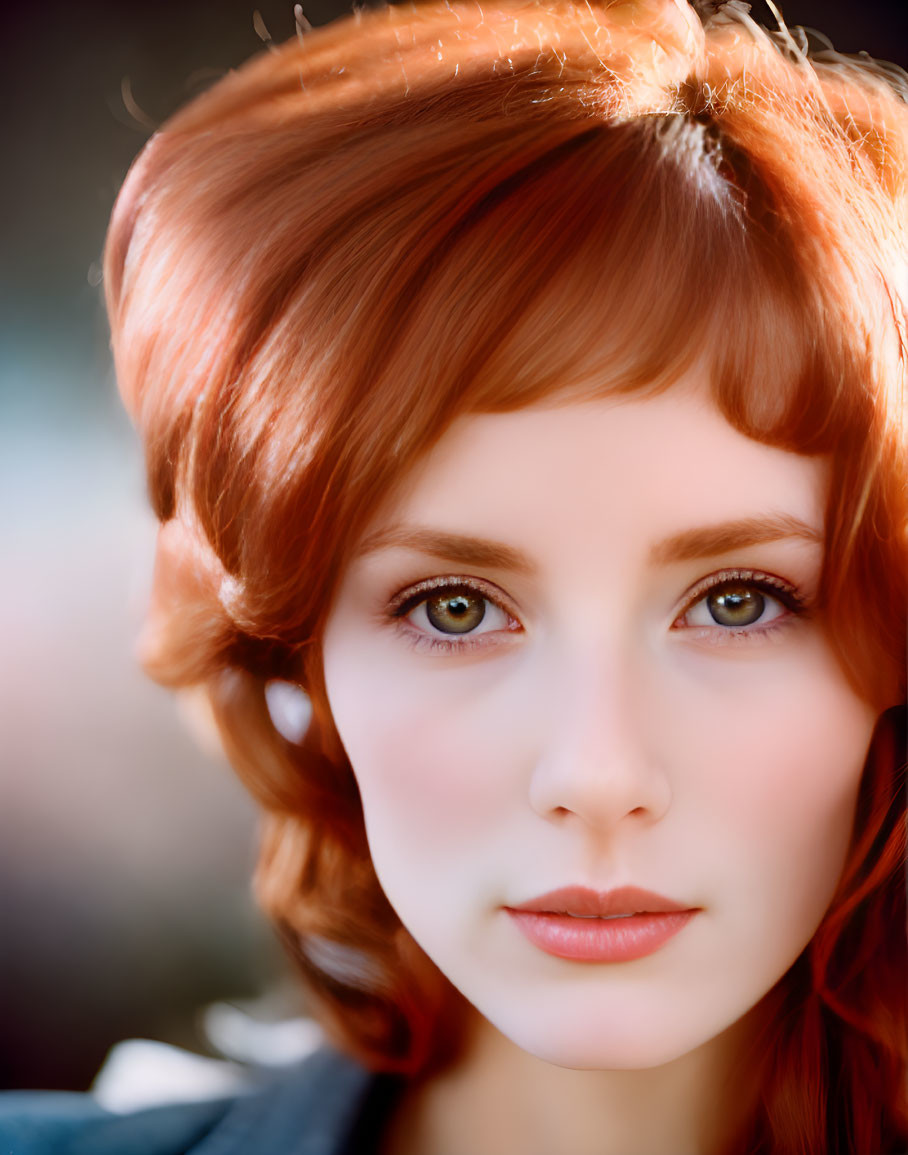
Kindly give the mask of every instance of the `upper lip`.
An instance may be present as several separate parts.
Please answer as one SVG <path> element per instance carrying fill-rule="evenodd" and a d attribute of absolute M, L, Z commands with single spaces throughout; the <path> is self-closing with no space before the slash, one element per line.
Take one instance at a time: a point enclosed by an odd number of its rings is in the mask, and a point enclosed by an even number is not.
<path fill-rule="evenodd" d="M 568 886 L 551 891 L 508 909 L 523 911 L 568 914 L 590 917 L 640 913 L 655 913 L 690 910 L 695 908 L 632 885 L 601 892 L 582 886 Z"/>

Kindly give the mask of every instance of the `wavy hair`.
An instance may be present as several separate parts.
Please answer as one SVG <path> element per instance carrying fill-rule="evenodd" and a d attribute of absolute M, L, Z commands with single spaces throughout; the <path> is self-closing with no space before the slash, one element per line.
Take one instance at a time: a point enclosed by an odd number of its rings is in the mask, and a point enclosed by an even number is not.
<path fill-rule="evenodd" d="M 257 892 L 296 958 L 314 1009 L 337 1043 L 376 1069 L 426 1074 L 458 1054 L 460 998 L 402 928 L 372 870 L 356 782 L 332 722 L 321 670 L 320 636 L 340 574 L 371 517 L 459 415 L 520 409 L 544 398 L 581 399 L 666 390 L 694 362 L 706 366 L 717 407 L 740 433 L 796 453 L 828 455 L 832 465 L 821 598 L 830 639 L 854 689 L 881 712 L 862 781 L 853 842 L 837 894 L 810 946 L 766 998 L 762 1099 L 733 1155 L 865 1155 L 907 1147 L 904 726 L 905 671 L 908 499 L 905 415 L 908 180 L 908 78 L 892 65 L 842 56 L 801 29 L 765 31 L 736 0 L 694 8 L 679 0 L 430 0 L 357 13 L 252 60 L 181 111 L 151 139 L 132 168 L 114 210 L 105 252 L 105 284 L 119 388 L 145 443 L 150 498 L 162 524 L 142 659 L 151 676 L 173 688 L 204 687 L 229 757 L 265 812 Z M 271 678 L 303 686 L 314 710 L 306 738 L 294 744 L 275 731 L 264 696 Z"/>

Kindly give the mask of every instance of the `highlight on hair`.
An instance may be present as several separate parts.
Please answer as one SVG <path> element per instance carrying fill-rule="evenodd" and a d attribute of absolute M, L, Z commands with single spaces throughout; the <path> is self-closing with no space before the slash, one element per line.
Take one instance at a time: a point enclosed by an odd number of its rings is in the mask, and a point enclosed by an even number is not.
<path fill-rule="evenodd" d="M 321 671 L 319 636 L 346 560 L 374 515 L 458 416 L 667 388 L 694 363 L 706 366 L 719 410 L 746 436 L 832 462 L 822 599 L 831 641 L 855 689 L 881 711 L 905 700 L 908 468 L 904 419 L 908 190 L 908 79 L 892 66 L 841 56 L 798 29 L 763 30 L 737 0 L 696 10 L 680 0 L 431 0 L 357 13 L 253 60 L 189 105 L 152 138 L 131 171 L 114 211 L 105 254 L 105 282 L 119 388 L 146 445 L 150 496 L 162 524 L 143 657 L 149 673 L 167 686 L 205 686 L 229 756 L 265 812 L 257 890 L 297 960 L 314 1008 L 339 1044 L 375 1068 L 422 1074 L 448 1062 L 458 1049 L 458 996 L 410 938 L 383 895 L 371 865 L 355 780 L 332 722 Z M 904 741 L 898 709 L 883 713 L 863 777 L 853 848 L 831 909 L 805 954 L 766 998 L 764 1097 L 733 1154 L 865 1155 L 907 1146 Z M 299 683 L 312 699 L 313 721 L 299 745 L 275 732 L 263 692 L 273 677 Z"/>

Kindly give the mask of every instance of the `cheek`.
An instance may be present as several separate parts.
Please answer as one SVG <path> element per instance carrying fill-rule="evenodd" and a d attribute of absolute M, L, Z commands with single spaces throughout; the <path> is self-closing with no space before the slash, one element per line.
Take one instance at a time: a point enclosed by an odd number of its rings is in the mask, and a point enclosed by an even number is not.
<path fill-rule="evenodd" d="M 414 664 L 383 659 L 381 679 L 368 672 L 371 665 L 338 644 L 330 654 L 326 648 L 325 677 L 333 717 L 359 785 L 370 844 L 378 868 L 386 855 L 406 854 L 415 864 L 439 862 L 444 847 L 468 844 L 485 830 L 500 830 L 509 806 L 513 806 L 513 774 L 515 767 L 500 709 L 493 709 L 492 697 L 483 692 L 481 671 L 475 677 L 446 677 L 439 670 L 414 676 Z"/>
<path fill-rule="evenodd" d="M 768 679 L 764 670 L 751 680 L 744 672 L 727 690 L 710 692 L 708 712 L 692 707 L 675 727 L 675 749 L 682 751 L 686 767 L 677 784 L 677 804 L 700 805 L 703 816 L 691 819 L 727 865 L 730 878 L 735 878 L 744 907 L 765 917 L 769 926 L 781 916 L 815 928 L 829 903 L 841 873 L 850 839 L 860 779 L 875 721 L 875 711 L 855 695 L 829 653 L 818 640 L 799 651 L 797 661 L 781 664 Z"/>

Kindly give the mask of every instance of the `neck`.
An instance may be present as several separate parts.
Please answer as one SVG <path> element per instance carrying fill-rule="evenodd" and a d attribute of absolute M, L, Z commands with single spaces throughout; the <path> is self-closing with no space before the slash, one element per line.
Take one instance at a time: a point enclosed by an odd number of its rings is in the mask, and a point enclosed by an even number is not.
<path fill-rule="evenodd" d="M 409 1090 L 395 1115 L 382 1155 L 412 1155 L 428 1151 L 439 1155 L 552 1155 L 666 1155 L 721 1155 L 756 1105 L 757 1083 L 752 1071 L 747 1079 L 738 1060 L 750 1037 L 751 1027 L 746 1018 L 703 1046 L 659 1067 L 636 1070 L 577 1070 L 553 1065 L 524 1052 L 478 1015 L 461 1062 Z"/>

